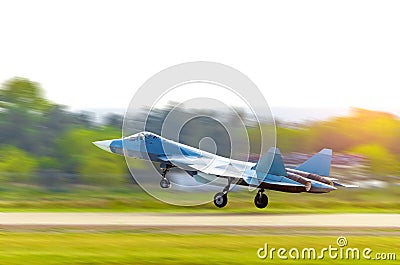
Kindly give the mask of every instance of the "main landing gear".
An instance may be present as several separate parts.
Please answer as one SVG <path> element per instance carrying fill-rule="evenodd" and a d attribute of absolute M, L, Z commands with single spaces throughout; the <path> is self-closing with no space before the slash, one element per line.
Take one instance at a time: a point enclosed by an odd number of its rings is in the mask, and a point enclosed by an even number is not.
<path fill-rule="evenodd" d="M 262 209 L 260 208 L 265 208 L 268 204 L 268 198 L 266 194 L 264 194 L 264 189 L 261 188 L 257 193 L 254 200 L 254 203 L 256 207 Z"/>
<path fill-rule="evenodd" d="M 228 199 L 227 194 L 229 190 L 230 185 L 230 181 L 229 183 L 224 189 L 222 192 L 218 192 L 214 197 L 214 203 L 218 208 L 222 208 L 227 205 Z M 267 206 L 269 201 L 267 196 L 268 195 L 264 194 L 264 189 L 261 188 L 257 193 L 254 199 L 254 203 L 256 207 L 261 209 L 266 207 Z"/>
<path fill-rule="evenodd" d="M 171 185 L 170 181 L 167 179 L 166 174 L 170 171 L 168 170 L 172 167 L 168 165 L 164 165 L 166 166 L 164 167 L 161 176 L 162 174 L 162 178 L 160 182 L 160 187 L 164 189 L 172 187 L 171 186 Z"/>

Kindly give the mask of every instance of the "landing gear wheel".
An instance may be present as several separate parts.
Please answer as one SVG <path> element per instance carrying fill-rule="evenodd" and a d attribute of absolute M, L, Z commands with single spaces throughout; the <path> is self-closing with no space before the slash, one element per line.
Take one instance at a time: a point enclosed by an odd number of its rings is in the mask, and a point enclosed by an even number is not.
<path fill-rule="evenodd" d="M 170 182 L 166 177 L 167 173 L 168 173 L 171 166 L 169 165 L 161 165 L 161 167 L 163 170 L 161 174 L 162 176 L 160 183 L 160 187 L 164 189 L 169 188 L 171 187 L 171 183 Z"/>
<path fill-rule="evenodd" d="M 171 183 L 170 182 L 167 178 L 162 178 L 160 182 L 160 187 L 164 189 L 166 188 L 170 188 L 171 187 Z"/>
<path fill-rule="evenodd" d="M 217 208 L 221 208 L 225 206 L 226 206 L 227 202 L 228 202 L 227 193 L 222 192 L 218 192 L 214 197 L 214 202 L 215 206 L 219 207 Z"/>
<path fill-rule="evenodd" d="M 256 196 L 255 195 L 254 203 L 256 207 L 261 209 L 266 207 L 268 204 L 268 199 L 267 195 L 261 192 L 258 192 Z"/>

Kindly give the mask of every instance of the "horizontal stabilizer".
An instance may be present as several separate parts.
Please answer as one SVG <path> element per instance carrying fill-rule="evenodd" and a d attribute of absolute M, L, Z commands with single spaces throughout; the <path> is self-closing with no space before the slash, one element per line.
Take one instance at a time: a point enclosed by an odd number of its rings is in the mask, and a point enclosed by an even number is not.
<path fill-rule="evenodd" d="M 295 169 L 298 170 L 306 172 L 311 173 L 312 173 L 323 176 L 328 176 L 330 175 L 330 171 L 332 154 L 332 150 L 330 149 L 323 149 L 318 153 L 313 156 Z"/>
<path fill-rule="evenodd" d="M 278 148 L 271 147 L 260 159 L 255 166 L 255 170 L 258 172 L 261 172 L 279 176 L 286 176 L 287 174 L 280 151 Z"/>

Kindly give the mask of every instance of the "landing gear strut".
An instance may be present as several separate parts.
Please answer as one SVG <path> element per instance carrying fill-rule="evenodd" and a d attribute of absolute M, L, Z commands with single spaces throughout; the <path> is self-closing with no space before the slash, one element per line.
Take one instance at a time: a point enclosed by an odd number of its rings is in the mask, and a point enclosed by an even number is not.
<path fill-rule="evenodd" d="M 266 194 L 264 194 L 264 189 L 260 189 L 257 193 L 255 197 L 254 202 L 256 207 L 262 209 L 260 208 L 265 208 L 268 204 L 268 198 Z"/>
<path fill-rule="evenodd" d="M 232 178 L 228 178 L 228 182 L 227 186 L 225 186 L 222 192 L 218 192 L 214 197 L 214 203 L 218 208 L 222 208 L 227 205 L 228 199 L 227 194 L 228 192 L 233 179 Z"/>
<path fill-rule="evenodd" d="M 170 182 L 167 178 L 166 175 L 168 171 L 169 173 L 169 170 L 171 166 L 167 165 L 166 164 L 164 169 L 163 167 L 162 175 L 161 173 L 162 177 L 162 178 L 160 182 L 160 187 L 164 189 L 166 188 L 170 188 L 171 187 L 171 183 Z"/>

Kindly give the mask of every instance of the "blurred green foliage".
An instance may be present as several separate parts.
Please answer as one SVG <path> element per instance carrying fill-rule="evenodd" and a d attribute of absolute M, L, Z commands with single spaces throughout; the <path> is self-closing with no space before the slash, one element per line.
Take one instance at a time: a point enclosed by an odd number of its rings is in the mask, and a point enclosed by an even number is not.
<path fill-rule="evenodd" d="M 95 124 L 93 113 L 85 112 L 76 113 L 69 111 L 67 107 L 53 103 L 44 98 L 44 93 L 39 84 L 24 78 L 17 77 L 9 80 L 4 83 L 0 90 L 0 141 L 1 145 L 0 154 L 0 180 L 17 181 L 32 183 L 53 183 L 47 179 L 52 175 L 73 174 L 80 177 L 74 180 L 79 183 L 106 185 L 120 183 L 128 178 L 128 172 L 123 157 L 108 154 L 92 145 L 92 141 L 120 137 L 120 127 L 116 126 L 121 119 L 115 115 L 107 118 L 105 124 Z"/>
<path fill-rule="evenodd" d="M 3 106 L 14 107 L 28 111 L 44 112 L 49 109 L 51 105 L 44 97 L 44 92 L 38 83 L 29 80 L 29 79 L 18 77 L 9 80 L 4 83 L 0 95 L 0 100 L 7 103 Z"/>
<path fill-rule="evenodd" d="M 25 180 L 27 174 L 33 172 L 37 169 L 37 165 L 38 165 L 37 161 L 33 158 L 26 152 L 13 146 L 8 145 L 0 146 L 0 172 L 6 172 L 10 173 L 14 176 L 15 180 Z"/>
<path fill-rule="evenodd" d="M 129 175 L 123 157 L 105 153 L 91 144 L 93 141 L 121 137 L 122 116 L 114 114 L 107 115 L 101 124 L 96 122 L 92 112 L 71 112 L 67 107 L 51 102 L 44 97 L 44 92 L 39 84 L 28 79 L 16 77 L 5 82 L 0 89 L 0 179 L 7 180 L 12 172 L 14 180 L 26 180 L 27 174 L 36 175 L 29 181 L 47 182 L 50 175 L 70 174 L 78 176 L 74 181 L 84 184 L 112 185 L 125 182 Z M 292 126 L 277 123 L 277 146 L 284 152 L 299 152 L 312 153 L 326 147 L 331 148 L 336 152 L 346 152 L 364 155 L 368 160 L 368 168 L 374 175 L 399 175 L 400 146 L 397 139 L 400 134 L 400 120 L 392 114 L 355 108 L 348 116 L 334 118 L 327 120 Z M 214 129 L 223 130 L 201 117 L 193 123 L 199 124 L 196 129 L 184 128 L 188 137 L 180 139 L 185 143 L 193 145 L 191 140 L 197 143 L 202 132 Z M 156 133 L 169 110 L 155 110 L 148 118 L 152 120 L 151 127 L 145 127 Z M 248 130 L 252 152 L 259 154 L 255 147 L 260 146 L 260 129 L 248 126 Z M 218 132 L 218 143 L 225 143 L 227 136 Z M 220 149 L 220 154 L 225 155 L 229 153 L 229 149 Z M 269 130 L 271 125 L 260 125 Z M 42 175 L 47 181 L 40 180 Z M 229 147 L 227 143 L 219 145 Z M 182 110 L 182 115 L 189 115 Z M 140 168 L 140 160 L 137 165 Z"/>
<path fill-rule="evenodd" d="M 391 154 L 389 150 L 382 146 L 377 144 L 366 144 L 360 145 L 355 147 L 350 150 L 351 153 L 360 154 L 365 156 L 369 158 L 368 165 L 371 172 L 377 175 L 395 175 L 399 173 L 399 165 L 395 155 Z"/>

